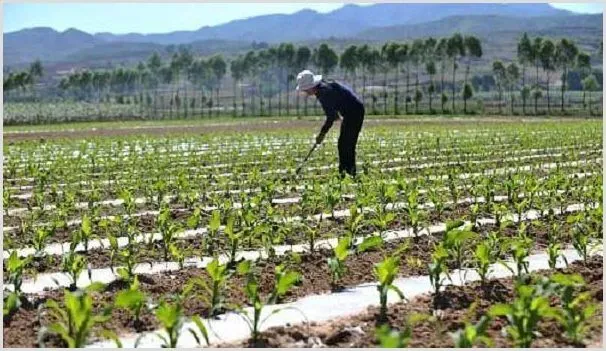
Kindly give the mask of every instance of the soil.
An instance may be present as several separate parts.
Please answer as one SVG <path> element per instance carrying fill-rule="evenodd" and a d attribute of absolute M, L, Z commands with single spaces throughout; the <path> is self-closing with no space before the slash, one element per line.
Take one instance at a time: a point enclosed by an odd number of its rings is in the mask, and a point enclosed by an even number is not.
<path fill-rule="evenodd" d="M 402 330 L 411 314 L 419 314 L 435 317 L 412 325 L 412 336 L 407 347 L 438 348 L 451 348 L 455 346 L 450 334 L 464 327 L 466 321 L 475 324 L 495 303 L 511 303 L 515 297 L 512 279 L 498 279 L 483 288 L 478 281 L 462 286 L 448 286 L 438 301 L 438 310 L 434 310 L 433 297 L 429 294 L 419 296 L 408 303 L 400 302 L 389 306 L 387 322 L 392 329 Z M 299 348 L 306 347 L 356 347 L 372 348 L 381 346 L 375 336 L 375 328 L 382 324 L 379 320 L 379 307 L 369 307 L 365 312 L 324 323 L 315 323 L 282 327 L 274 327 L 262 332 L 257 343 L 248 340 L 217 346 L 234 348 L 245 347 Z M 597 312 L 589 320 L 589 328 L 582 343 L 578 344 L 573 343 L 564 337 L 564 328 L 555 320 L 542 320 L 538 326 L 539 336 L 532 342 L 531 347 L 602 347 L 602 315 L 603 257 L 594 255 L 585 267 L 581 262 L 574 262 L 568 268 L 556 270 L 563 273 L 578 273 L 583 276 L 587 284 L 583 290 L 590 292 L 598 306 Z M 493 343 L 492 347 L 516 347 L 502 330 L 507 324 L 507 320 L 501 316 L 490 322 L 487 334 Z M 534 276 L 549 276 L 552 271 L 539 271 Z M 551 297 L 551 306 L 559 306 L 558 297 Z M 476 347 L 486 345 L 479 343 Z"/>
<path fill-rule="evenodd" d="M 61 263 L 61 255 L 48 255 L 44 258 L 36 261 L 32 269 L 25 272 L 24 277 L 33 277 L 36 273 L 55 272 Z M 345 233 L 344 224 L 344 219 L 337 219 L 327 218 L 320 226 L 316 240 L 328 237 L 337 237 Z M 139 262 L 164 261 L 162 242 L 156 241 L 152 247 L 144 243 L 138 245 Z M 192 238 L 180 239 L 176 241 L 179 248 L 193 251 L 187 256 L 209 256 L 204 250 L 204 236 L 200 235 Z M 111 263 L 110 252 L 106 249 L 98 249 L 90 250 L 85 254 L 81 252 L 86 258 L 92 268 L 109 267 Z M 462 205 L 453 210 L 447 210 L 439 217 L 436 213 L 431 213 L 430 220 L 437 222 L 446 218 L 458 218 L 468 211 L 466 205 Z M 297 232 L 290 237 L 273 243 L 276 245 L 308 243 L 303 233 Z M 245 241 L 240 245 L 239 250 L 258 249 L 263 247 L 261 242 L 257 239 L 250 241 Z M 219 240 L 215 242 L 216 249 L 222 252 L 228 249 L 228 244 L 224 235 L 220 235 Z M 372 234 L 378 230 L 374 225 L 365 225 L 360 228 L 360 235 Z M 387 229 L 392 230 L 399 230 L 408 226 L 397 218 Z M 312 222 L 308 224 L 317 226 L 317 222 Z M 113 265 L 119 265 L 118 261 Z M 4 269 L 6 274 L 6 263 Z"/>
<path fill-rule="evenodd" d="M 293 301 L 306 295 L 325 293 L 332 289 L 330 282 L 330 272 L 326 262 L 333 253 L 329 250 L 318 250 L 317 252 L 299 255 L 299 259 L 290 256 L 258 261 L 256 267 L 262 294 L 267 297 L 273 288 L 276 265 L 290 261 L 290 269 L 296 268 L 303 276 L 300 284 L 285 295 L 282 302 Z M 374 264 L 395 251 L 405 242 L 410 242 L 410 259 L 418 259 L 418 265 L 412 266 L 403 263 L 400 272 L 400 276 L 411 276 L 423 274 L 430 255 L 426 249 L 430 243 L 431 237 L 423 236 L 415 239 L 387 243 L 381 248 L 359 254 L 352 254 L 346 261 L 347 273 L 338 283 L 338 287 L 347 287 L 374 281 L 373 268 Z M 37 335 L 41 327 L 51 322 L 48 316 L 39 321 L 36 315 L 37 308 L 47 300 L 63 301 L 64 292 L 55 290 L 27 296 L 32 301 L 28 306 L 24 306 L 10 318 L 4 318 L 4 346 L 9 347 L 37 347 Z M 186 268 L 178 271 L 139 276 L 141 290 L 155 302 L 164 297 L 180 293 L 184 285 L 192 278 L 200 278 L 207 282 L 211 281 L 205 269 Z M 136 328 L 127 312 L 114 309 L 110 323 L 104 323 L 103 327 L 121 333 L 158 329 L 157 322 L 151 313 L 146 311 L 141 312 L 143 323 Z M 234 274 L 228 281 L 225 295 L 228 303 L 241 305 L 248 304 L 243 289 L 245 282 L 243 277 Z M 127 287 L 121 280 L 108 284 L 102 294 L 94 294 L 94 305 L 97 312 L 101 311 L 103 306 L 112 303 L 118 291 Z M 184 309 L 189 316 L 196 314 L 208 318 L 209 306 L 201 298 L 189 298 L 185 300 Z M 52 344 L 48 346 L 61 346 Z"/>
<path fill-rule="evenodd" d="M 31 278 L 40 273 L 56 272 L 61 265 L 61 255 L 48 255 L 33 262 L 33 266 L 24 273 L 24 278 Z M 180 239 L 176 241 L 177 246 L 186 253 L 186 257 L 201 256 L 208 256 L 205 246 L 204 236 L 200 235 L 192 238 Z M 155 241 L 151 247 L 145 243 L 137 244 L 137 251 L 139 255 L 138 262 L 156 262 L 165 260 L 163 248 L 161 241 Z M 99 248 L 80 253 L 85 256 L 91 268 L 100 268 L 112 266 L 110 250 Z M 469 212 L 469 205 L 460 205 L 453 210 L 447 210 L 440 216 L 435 211 L 429 212 L 428 223 L 435 223 L 462 218 L 466 218 Z M 345 233 L 344 219 L 329 219 L 323 222 L 317 240 L 330 237 L 337 237 Z M 548 239 L 547 229 L 530 224 L 528 228 L 528 235 L 534 239 L 535 249 L 541 250 L 547 247 Z M 514 224 L 501 229 L 493 225 L 482 225 L 475 230 L 483 237 L 494 231 L 499 231 L 503 237 L 512 237 L 518 235 L 518 227 Z M 272 243 L 276 245 L 307 243 L 307 240 L 301 232 L 294 232 L 291 237 Z M 566 216 L 556 215 L 553 222 L 561 225 L 560 234 L 571 232 L 571 226 L 565 222 Z M 263 245 L 258 239 L 250 242 L 246 241 L 241 244 L 240 250 L 262 249 Z M 214 246 L 220 252 L 225 252 L 229 247 L 224 235 L 220 235 Z M 401 230 L 410 227 L 399 218 L 389 225 L 388 230 Z M 360 228 L 359 235 L 366 235 L 374 233 L 379 229 L 373 225 L 364 225 Z M 570 242 L 570 238 L 564 234 L 560 241 L 565 244 Z M 121 265 L 120 260 L 115 260 L 113 266 Z M 3 268 L 6 278 L 6 259 Z M 150 233 L 152 226 L 147 228 Z M 175 260 L 169 256 L 168 260 Z"/>
<path fill-rule="evenodd" d="M 224 173 L 234 173 L 239 174 L 248 172 L 252 168 L 262 172 L 272 171 L 275 162 L 270 160 L 266 163 L 253 165 L 237 164 L 240 160 L 236 159 L 235 164 L 222 166 L 218 168 L 190 168 L 211 166 L 213 161 L 191 159 L 188 164 L 179 164 L 169 163 L 160 165 L 164 171 L 175 175 L 179 169 L 187 170 L 190 176 L 211 172 Z M 47 182 L 69 183 L 83 180 L 98 181 L 111 180 L 123 177 L 123 168 L 107 170 L 101 169 L 92 171 L 80 168 L 81 173 L 73 174 L 73 167 L 53 171 L 51 177 Z M 458 160 L 456 158 L 435 160 L 430 155 L 427 160 L 411 161 L 404 159 L 396 161 L 387 159 L 381 160 L 381 167 L 386 168 L 431 163 L 452 162 Z M 32 176 L 25 170 L 16 177 L 6 173 L 4 183 L 8 186 L 17 186 L 34 185 L 38 182 L 19 178 L 28 178 Z M 549 156 L 545 154 L 540 159 L 527 159 L 519 162 L 550 162 L 556 161 L 565 162 L 579 158 L 574 154 L 568 154 L 560 156 Z M 131 169 L 147 169 L 150 165 L 135 163 L 131 165 L 122 165 Z M 487 159 L 493 159 L 505 156 L 494 154 L 474 158 L 473 161 L 479 161 Z M 337 162 L 335 158 L 330 157 L 326 159 L 316 159 L 314 164 L 323 164 Z M 583 157 L 588 159 L 595 155 L 600 155 L 602 150 L 592 150 Z M 27 206 L 27 200 L 15 199 L 15 203 L 23 207 Z M 492 162 L 497 165 L 506 165 L 517 161 L 510 161 L 504 162 L 500 160 Z M 469 160 L 466 158 L 458 158 L 460 163 L 464 164 Z M 222 160 L 221 162 L 229 163 L 231 160 Z M 541 156 L 540 153 L 533 156 Z M 373 158 L 373 162 L 379 160 Z"/>
<path fill-rule="evenodd" d="M 541 163 L 560 162 L 567 162 L 572 159 L 576 160 L 576 157 L 564 156 L 565 157 L 552 158 L 540 160 L 530 159 L 519 161 L 514 160 L 510 161 L 497 161 L 489 163 L 477 164 L 466 164 L 464 160 L 461 164 L 446 165 L 448 166 L 436 165 L 431 167 L 427 167 L 420 170 L 415 168 L 408 168 L 396 170 L 384 170 L 383 173 L 388 174 L 396 173 L 401 176 L 407 176 L 414 177 L 420 174 L 448 174 L 450 170 L 454 170 L 462 172 L 478 172 L 484 169 L 519 166 L 534 165 Z M 300 179 L 321 179 L 330 176 L 325 170 L 313 170 L 311 171 L 304 171 Z M 277 181 L 285 181 L 289 180 L 290 175 L 284 174 L 270 174 L 263 177 Z M 14 203 L 11 207 L 26 207 L 29 202 L 34 200 L 33 199 L 13 199 Z M 232 175 L 226 178 L 232 180 L 238 180 L 242 173 L 246 173 L 249 168 L 243 167 L 241 172 L 234 170 Z M 408 161 L 385 162 L 384 167 L 389 167 L 404 166 L 408 165 Z M 32 192 L 29 190 L 15 190 L 13 194 L 20 194 Z M 546 168 L 545 170 L 533 170 L 539 174 L 550 172 Z M 76 195 L 76 201 L 88 201 L 84 198 Z M 594 157 L 586 154 L 585 159 L 590 159 Z M 62 178 L 61 182 L 71 182 Z M 113 180 L 116 178 L 110 176 L 108 180 Z M 15 181 L 7 182 L 12 186 Z M 82 185 L 82 189 L 87 189 L 87 186 Z M 73 185 L 72 188 L 78 188 L 78 185 Z M 97 177 L 96 181 L 101 181 L 100 177 Z M 74 181 L 82 180 L 85 178 L 79 178 Z M 360 166 L 360 170 L 363 171 L 363 166 Z M 251 184 L 254 188 L 257 184 Z M 138 194 L 135 196 L 141 196 L 144 194 Z M 127 183 L 121 183 L 123 186 Z M 107 179 L 107 176 L 102 177 Z"/>
<path fill-rule="evenodd" d="M 159 231 L 156 225 L 157 215 L 145 215 L 143 216 L 137 216 L 135 221 L 138 229 L 141 233 L 150 233 Z M 80 228 L 80 224 L 76 224 L 63 228 L 58 228 L 53 236 L 48 239 L 49 243 L 65 242 L 70 240 L 71 232 Z M 178 224 L 185 226 L 188 218 L 192 215 L 193 212 L 180 206 L 176 206 L 171 211 L 171 218 Z M 4 237 L 10 241 L 9 246 L 29 245 L 29 238 L 18 230 L 5 233 Z M 301 215 L 302 211 L 296 204 L 274 204 L 273 208 L 279 213 L 283 211 L 286 217 Z M 335 207 L 335 211 L 347 209 L 356 202 L 350 200 L 344 199 Z M 152 211 L 158 209 L 150 204 L 145 204 L 138 208 L 136 212 Z M 210 214 L 206 213 L 200 220 L 199 227 L 207 226 Z M 101 232 L 97 225 L 93 225 L 93 234 L 102 238 L 106 237 L 105 233 Z M 469 204 L 457 204 L 456 213 L 464 214 L 463 210 L 469 208 Z M 6 225 L 20 225 L 16 217 L 11 217 Z M 115 206 L 115 212 L 111 215 L 122 215 L 121 206 Z M 448 218 L 452 211 L 446 208 L 442 217 Z M 461 197 L 467 197 L 468 193 L 462 192 Z M 420 202 L 429 201 L 429 199 L 420 198 Z M 324 212 L 330 212 L 325 210 Z"/>
<path fill-rule="evenodd" d="M 335 285 L 334 289 L 353 286 L 368 282 L 374 281 L 373 268 L 375 264 L 398 249 L 404 243 L 409 243 L 410 247 L 405 259 L 400 265 L 399 276 L 405 277 L 425 274 L 430 258 L 430 244 L 441 237 L 419 236 L 421 237 L 407 239 L 386 243 L 383 247 L 376 250 L 352 255 L 346 259 L 347 274 Z M 333 290 L 330 280 L 330 273 L 326 261 L 333 253 L 329 250 L 319 250 L 313 253 L 307 253 L 293 256 L 289 255 L 267 260 L 259 260 L 256 265 L 261 289 L 264 296 L 269 295 L 274 283 L 275 266 L 280 263 L 285 263 L 303 275 L 301 283 L 284 296 L 283 302 L 293 301 L 307 295 L 324 293 Z M 50 321 L 48 316 L 43 316 L 40 322 L 36 316 L 37 307 L 49 298 L 62 302 L 63 292 L 55 290 L 28 296 L 32 304 L 21 308 L 12 318 L 4 319 L 4 338 L 6 347 L 34 347 L 38 346 L 36 337 L 42 325 L 47 325 Z M 181 289 L 192 278 L 200 278 L 207 282 L 211 281 L 205 269 L 186 268 L 181 270 L 150 275 L 140 275 L 141 290 L 155 302 L 164 297 L 179 294 Z M 156 329 L 158 325 L 153 315 L 147 311 L 143 311 L 141 315 L 142 322 L 135 326 L 131 317 L 126 311 L 116 309 L 112 313 L 111 321 L 104 324 L 102 328 L 113 330 L 118 333 L 143 331 Z M 243 289 L 244 281 L 242 277 L 236 275 L 229 278 L 225 293 L 228 304 L 247 305 Z M 103 306 L 111 304 L 119 290 L 126 288 L 125 282 L 117 281 L 107 285 L 103 293 L 94 295 L 94 305 L 97 312 L 101 311 Z M 184 310 L 188 316 L 196 314 L 208 318 L 209 307 L 201 298 L 192 298 L 185 299 Z M 586 278 L 599 275 L 601 280 L 602 269 L 594 269 L 602 262 L 592 258 L 592 268 L 583 274 Z M 592 283 L 596 288 L 601 286 L 601 282 Z M 51 342 L 51 346 L 61 346 Z M 455 268 L 451 261 L 450 268 Z M 450 299 L 458 301 L 463 299 Z"/>
<path fill-rule="evenodd" d="M 318 127 L 323 119 L 319 118 L 315 120 L 288 120 L 280 119 L 257 122 L 253 120 L 243 120 L 239 123 L 223 124 L 217 123 L 213 124 L 189 125 L 169 125 L 129 128 L 97 128 L 54 131 L 35 131 L 24 133 L 3 133 L 5 143 L 9 144 L 23 140 L 39 140 L 43 142 L 54 139 L 72 139 L 125 136 L 132 135 L 152 135 L 156 136 L 171 135 L 212 134 L 223 132 L 233 132 L 272 131 L 286 129 L 290 131 L 295 128 L 312 129 Z M 406 117 L 394 119 L 380 118 L 368 118 L 363 122 L 367 125 L 419 125 L 425 127 L 449 125 L 455 125 L 459 128 L 463 129 L 467 127 L 477 127 L 478 122 L 485 123 L 503 123 L 507 124 L 514 123 L 540 121 L 542 119 L 499 118 L 491 117 L 470 118 L 468 115 L 463 118 L 450 117 L 444 118 L 437 117 L 423 118 L 425 117 Z M 562 118 L 557 120 L 563 122 L 569 121 L 573 123 L 579 120 Z"/>

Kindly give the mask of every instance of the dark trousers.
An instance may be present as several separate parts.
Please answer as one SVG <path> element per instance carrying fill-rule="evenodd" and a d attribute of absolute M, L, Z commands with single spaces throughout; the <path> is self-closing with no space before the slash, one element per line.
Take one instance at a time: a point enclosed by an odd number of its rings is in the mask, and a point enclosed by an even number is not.
<path fill-rule="evenodd" d="M 343 119 L 340 130 L 340 135 L 338 140 L 339 162 L 339 171 L 343 177 L 346 172 L 352 176 L 356 176 L 356 148 L 358 137 L 362 127 L 364 116 L 364 110 L 363 110 L 343 116 Z"/>

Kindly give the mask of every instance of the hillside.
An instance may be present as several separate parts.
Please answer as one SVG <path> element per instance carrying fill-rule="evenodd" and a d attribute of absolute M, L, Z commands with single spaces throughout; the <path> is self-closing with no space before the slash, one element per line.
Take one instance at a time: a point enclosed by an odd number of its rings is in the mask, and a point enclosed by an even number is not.
<path fill-rule="evenodd" d="M 108 32 L 91 34 L 75 29 L 59 32 L 51 28 L 32 28 L 4 34 L 4 64 L 9 66 L 29 63 L 39 57 L 46 63 L 83 62 L 105 60 L 110 57 L 116 60 L 130 61 L 139 59 L 147 53 L 167 45 L 189 44 L 196 42 L 218 41 L 222 44 L 211 46 L 218 52 L 240 46 L 244 38 L 249 43 L 263 41 L 267 43 L 316 41 L 331 38 L 359 38 L 359 32 L 363 35 L 362 39 L 383 40 L 402 29 L 414 31 L 415 36 L 437 35 L 434 27 L 438 22 L 448 18 L 452 21 L 461 16 L 485 16 L 490 15 L 509 16 L 519 19 L 540 16 L 559 23 L 565 22 L 570 12 L 556 9 L 546 4 L 401 4 L 377 4 L 368 6 L 348 5 L 326 14 L 305 10 L 289 15 L 280 14 L 259 16 L 236 20 L 220 25 L 210 27 L 206 26 L 194 31 L 181 31 L 159 34 L 113 34 Z M 479 21 L 484 23 L 467 24 L 467 26 L 490 26 L 489 21 Z M 440 25 L 442 32 L 448 31 L 450 24 L 446 21 Z M 502 23 L 509 28 L 516 27 L 512 24 Z"/>
<path fill-rule="evenodd" d="M 391 26 L 370 29 L 357 34 L 356 38 L 371 40 L 399 40 L 430 36 L 438 37 L 443 36 L 448 36 L 455 32 L 473 34 L 487 38 L 492 36 L 496 33 L 514 31 L 518 33 L 526 32 L 531 33 L 536 33 L 549 31 L 561 35 L 583 35 L 592 36 L 598 33 L 602 34 L 602 14 L 595 14 L 591 15 L 577 15 L 542 17 L 523 18 L 499 15 L 486 15 L 480 16 L 476 15 L 454 16 L 439 20 L 420 24 Z"/>

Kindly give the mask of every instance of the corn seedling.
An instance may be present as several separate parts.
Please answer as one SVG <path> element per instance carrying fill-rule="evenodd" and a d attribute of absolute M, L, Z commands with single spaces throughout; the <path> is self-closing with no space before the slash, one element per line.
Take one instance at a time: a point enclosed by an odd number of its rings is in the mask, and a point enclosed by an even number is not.
<path fill-rule="evenodd" d="M 468 322 L 465 323 L 465 327 L 451 334 L 456 348 L 471 348 L 481 343 L 486 346 L 491 347 L 493 343 L 487 332 L 491 319 L 487 316 L 482 316 L 476 324 L 472 324 Z"/>
<path fill-rule="evenodd" d="M 337 291 L 339 288 L 338 283 L 343 276 L 346 272 L 346 267 L 344 263 L 349 254 L 348 248 L 350 245 L 351 240 L 349 236 L 344 236 L 340 238 L 337 245 L 334 249 L 334 256 L 328 258 L 328 265 L 331 272 L 331 287 L 332 291 Z"/>
<path fill-rule="evenodd" d="M 398 287 L 392 284 L 395 278 L 396 278 L 399 266 L 399 257 L 395 256 L 385 258 L 382 262 L 375 265 L 373 270 L 376 278 L 378 279 L 379 283 L 377 287 L 380 295 L 380 313 L 379 320 L 384 323 L 387 319 L 387 302 L 388 292 L 391 290 L 395 292 L 402 299 L 404 299 L 404 295 Z"/>
<path fill-rule="evenodd" d="M 582 339 L 588 330 L 589 326 L 588 320 L 598 311 L 598 305 L 591 302 L 592 298 L 591 293 L 586 291 L 579 293 L 574 290 L 581 288 L 585 285 L 584 279 L 579 274 L 569 275 L 556 273 L 551 276 L 550 280 L 557 285 L 556 290 L 560 299 L 560 306 L 558 318 L 566 331 L 566 337 L 573 342 L 577 344 L 581 343 Z"/>
<path fill-rule="evenodd" d="M 536 337 L 536 329 L 539 322 L 544 319 L 557 317 L 557 310 L 550 306 L 548 298 L 536 292 L 536 287 L 528 285 L 518 285 L 516 288 L 516 299 L 510 304 L 497 304 L 492 306 L 489 311 L 489 317 L 506 317 L 509 325 L 505 328 L 508 335 L 513 341 L 516 347 L 529 348 Z"/>
<path fill-rule="evenodd" d="M 138 327 L 140 324 L 140 314 L 143 308 L 146 304 L 147 300 L 146 296 L 144 292 L 140 290 L 139 280 L 136 276 L 128 289 L 120 291 L 116 297 L 115 303 L 116 307 L 122 308 L 128 310 L 133 314 L 135 327 Z"/>
<path fill-rule="evenodd" d="M 248 325 L 251 331 L 251 342 L 254 347 L 258 345 L 260 329 L 261 325 L 270 317 L 284 309 L 278 309 L 274 310 L 263 320 L 260 319 L 264 307 L 268 304 L 273 304 L 281 296 L 287 293 L 290 288 L 301 278 L 297 273 L 286 271 L 281 268 L 276 268 L 276 278 L 274 287 L 268 299 L 264 302 L 261 297 L 259 289 L 259 284 L 254 274 L 250 261 L 243 261 L 238 266 L 238 273 L 246 276 L 245 292 L 252 307 L 252 316 L 242 309 L 239 310 L 240 314 Z"/>
<path fill-rule="evenodd" d="M 206 266 L 206 271 L 210 278 L 210 285 L 199 277 L 193 278 L 187 284 L 192 287 L 186 290 L 193 290 L 193 286 L 201 287 L 204 293 L 196 295 L 204 299 L 209 306 L 209 317 L 215 317 L 225 309 L 225 291 L 224 291 L 226 283 L 230 276 L 230 272 L 225 264 L 220 264 L 216 257 Z"/>
<path fill-rule="evenodd" d="M 94 326 L 108 321 L 111 317 L 111 307 L 105 307 L 100 315 L 94 314 L 92 292 L 99 291 L 105 287 L 99 283 L 94 283 L 85 289 L 72 292 L 66 290 L 64 293 L 64 303 L 65 307 L 61 308 L 57 302 L 53 300 L 48 300 L 45 306 L 54 322 L 40 330 L 41 337 L 38 340 L 43 340 L 43 335 L 50 334 L 58 335 L 65 343 L 69 348 L 81 348 L 87 345 L 89 338 L 93 331 Z M 45 347 L 42 343 L 40 347 Z"/>

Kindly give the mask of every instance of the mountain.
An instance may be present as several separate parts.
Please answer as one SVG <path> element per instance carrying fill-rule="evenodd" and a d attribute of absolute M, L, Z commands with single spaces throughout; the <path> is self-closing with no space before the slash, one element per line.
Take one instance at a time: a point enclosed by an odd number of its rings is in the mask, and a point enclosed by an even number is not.
<path fill-rule="evenodd" d="M 533 33 L 556 32 L 560 35 L 566 35 L 566 33 L 583 33 L 594 34 L 602 32 L 602 14 L 594 14 L 590 15 L 579 15 L 521 18 L 498 15 L 476 15 L 454 16 L 431 22 L 417 24 L 389 26 L 365 30 L 355 36 L 360 39 L 373 40 L 399 40 L 430 36 L 437 37 L 450 35 L 455 32 L 459 32 L 463 34 L 472 34 L 487 39 L 499 32 L 509 32 L 514 31 L 518 33 L 526 32 Z"/>
<path fill-rule="evenodd" d="M 516 17 L 561 16 L 572 14 L 571 12 L 557 9 L 545 3 L 500 4 L 496 3 L 427 3 L 391 4 L 387 3 L 368 6 L 347 5 L 328 14 L 327 17 L 337 20 L 356 20 L 366 26 L 371 27 L 413 24 L 433 21 L 452 16 L 469 15 L 496 15 Z"/>
<path fill-rule="evenodd" d="M 253 38 L 258 41 L 277 42 L 321 39 L 331 37 L 350 37 L 363 30 L 375 27 L 419 23 L 436 20 L 455 15 L 486 15 L 490 14 L 520 17 L 547 16 L 564 16 L 572 13 L 556 9 L 546 4 L 400 4 L 377 4 L 368 6 L 348 5 L 327 14 L 321 14 L 312 10 L 304 10 L 288 15 L 267 15 L 237 20 L 211 27 L 206 26 L 194 31 L 181 31 L 162 34 L 134 34 L 116 35 L 108 33 L 97 33 L 96 37 L 105 41 L 150 42 L 161 44 L 183 44 L 198 40 L 218 39 L 229 40 L 238 40 L 242 38 Z"/>
<path fill-rule="evenodd" d="M 343 20 L 330 18 L 313 10 L 303 10 L 290 15 L 267 15 L 232 21 L 226 24 L 211 27 L 205 26 L 196 31 L 182 31 L 163 34 L 136 34 L 116 35 L 105 33 L 95 34 L 97 38 L 108 41 L 145 42 L 152 42 L 166 45 L 171 44 L 183 44 L 201 40 L 219 39 L 226 40 L 240 40 L 244 38 L 250 38 L 259 41 L 273 42 L 288 41 L 296 41 L 308 39 L 317 39 L 332 36 L 339 37 L 353 35 L 359 27 L 359 22 L 354 20 Z"/>
<path fill-rule="evenodd" d="M 146 57 L 154 51 L 160 50 L 170 52 L 165 46 L 184 44 L 192 45 L 197 53 L 210 54 L 216 52 L 235 52 L 251 48 L 252 41 L 274 43 L 286 41 L 295 42 L 316 42 L 320 40 L 367 41 L 443 35 L 457 31 L 485 34 L 500 29 L 520 32 L 528 28 L 538 29 L 551 28 L 556 31 L 558 25 L 567 30 L 590 30 L 590 26 L 597 25 L 597 17 L 592 17 L 590 22 L 584 23 L 581 17 L 573 16 L 570 12 L 556 9 L 546 4 L 460 4 L 386 3 L 367 6 L 347 5 L 329 13 L 323 14 L 310 10 L 304 10 L 290 15 L 277 14 L 246 18 L 211 27 L 206 26 L 194 31 L 179 31 L 161 34 L 140 34 L 136 33 L 122 34 L 102 33 L 90 34 L 74 29 L 59 32 L 49 28 L 32 28 L 4 34 L 4 64 L 14 66 L 26 64 L 38 58 L 50 63 L 83 62 L 97 63 L 101 61 L 128 62 Z"/>
<path fill-rule="evenodd" d="M 372 29 L 361 32 L 355 37 L 360 40 L 375 41 L 409 41 L 413 39 L 431 36 L 435 38 L 450 36 L 456 31 L 464 35 L 474 35 L 481 39 L 483 54 L 479 64 L 490 64 L 494 59 L 509 60 L 517 56 L 517 43 L 523 32 L 527 32 L 531 38 L 537 36 L 558 40 L 563 37 L 570 38 L 583 50 L 592 54 L 592 61 L 594 65 L 601 63 L 601 55 L 595 56 L 603 34 L 603 23 L 602 14 L 586 15 L 554 16 L 548 17 L 522 18 L 490 15 L 486 16 L 453 16 L 436 21 L 418 24 L 385 27 Z"/>
<path fill-rule="evenodd" d="M 3 38 L 4 44 L 4 62 L 9 64 L 15 62 L 31 62 L 38 58 L 45 61 L 56 56 L 65 55 L 75 52 L 79 50 L 92 47 L 97 44 L 103 42 L 92 35 L 76 29 L 71 28 L 63 32 L 58 32 L 51 28 L 41 27 L 32 28 L 4 34 Z"/>

